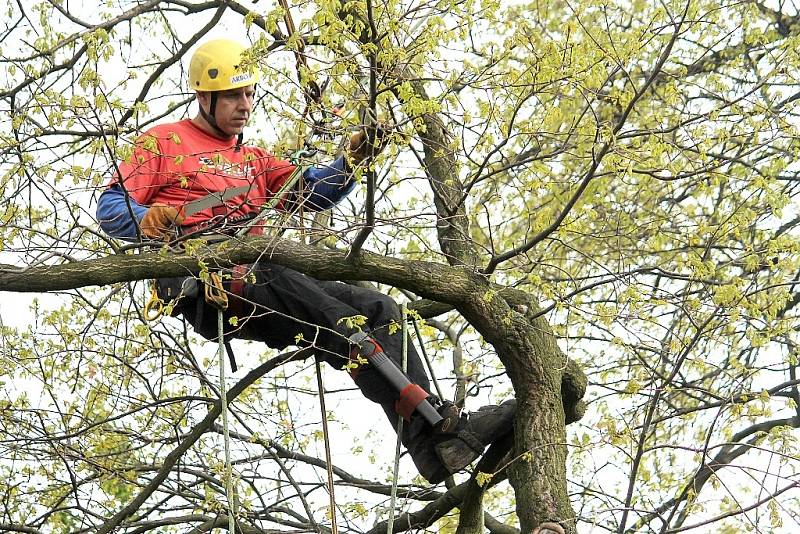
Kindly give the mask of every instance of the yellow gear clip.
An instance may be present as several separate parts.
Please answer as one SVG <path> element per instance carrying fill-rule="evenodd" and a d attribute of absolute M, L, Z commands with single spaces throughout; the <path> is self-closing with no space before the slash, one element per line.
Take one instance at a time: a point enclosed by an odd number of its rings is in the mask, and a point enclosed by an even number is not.
<path fill-rule="evenodd" d="M 165 303 L 159 296 L 156 290 L 155 280 L 151 285 L 151 293 L 150 297 L 146 303 L 143 311 L 143 315 L 146 321 L 155 321 L 163 315 Z"/>

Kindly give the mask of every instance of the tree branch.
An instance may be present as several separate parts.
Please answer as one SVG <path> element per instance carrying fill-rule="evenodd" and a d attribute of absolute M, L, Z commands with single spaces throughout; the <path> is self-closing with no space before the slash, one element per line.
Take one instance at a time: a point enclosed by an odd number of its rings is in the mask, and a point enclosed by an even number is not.
<path fill-rule="evenodd" d="M 98 534 L 107 534 L 119 527 L 124 520 L 138 510 L 144 503 L 159 487 L 169 474 L 176 463 L 190 447 L 199 440 L 211 427 L 213 423 L 221 414 L 221 403 L 218 399 L 203 420 L 195 426 L 179 445 L 168 454 L 157 474 L 140 492 L 133 500 L 97 529 Z M 249 386 L 261 377 L 277 367 L 291 361 L 306 359 L 314 352 L 310 349 L 303 349 L 294 352 L 280 355 L 269 360 L 251 371 L 228 391 L 227 402 L 231 402 Z"/>

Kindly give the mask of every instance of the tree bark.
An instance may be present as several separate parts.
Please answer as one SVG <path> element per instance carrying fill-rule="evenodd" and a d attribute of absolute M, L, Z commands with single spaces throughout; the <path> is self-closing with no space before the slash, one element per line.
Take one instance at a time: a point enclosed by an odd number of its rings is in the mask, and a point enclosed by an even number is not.
<path fill-rule="evenodd" d="M 417 131 L 423 143 L 425 168 L 433 194 L 437 215 L 437 231 L 439 244 L 448 262 L 452 265 L 465 265 L 475 268 L 478 262 L 478 256 L 469 234 L 469 221 L 462 199 L 463 185 L 457 175 L 457 164 L 454 152 L 450 144 L 450 134 L 439 116 L 432 114 L 427 114 L 422 117 L 424 126 Z M 428 99 L 421 82 L 413 82 L 414 89 L 421 97 Z"/>
<path fill-rule="evenodd" d="M 496 350 L 512 382 L 518 403 L 515 421 L 515 454 L 509 469 L 509 479 L 517 498 L 517 512 L 522 532 L 530 532 L 544 521 L 554 521 L 564 524 L 570 533 L 574 532 L 574 515 L 566 489 L 566 417 L 561 395 L 563 374 L 568 369 L 567 359 L 558 347 L 551 329 L 544 318 L 538 317 L 532 320 L 516 311 L 502 298 L 497 296 L 489 297 L 489 285 L 485 284 L 483 290 L 473 292 L 474 298 L 460 307 L 460 311 Z M 567 389 L 580 383 L 577 379 Z"/>

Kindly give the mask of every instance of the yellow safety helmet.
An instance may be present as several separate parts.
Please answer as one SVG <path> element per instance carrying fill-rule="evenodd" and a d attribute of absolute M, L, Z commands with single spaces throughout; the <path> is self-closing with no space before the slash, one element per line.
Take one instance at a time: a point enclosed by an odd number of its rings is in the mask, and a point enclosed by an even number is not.
<path fill-rule="evenodd" d="M 191 59 L 189 69 L 189 89 L 196 91 L 223 91 L 256 84 L 260 78 L 259 72 L 254 67 L 247 70 L 240 69 L 243 53 L 247 50 L 244 46 L 235 41 L 227 39 L 217 39 L 206 42 L 197 49 Z"/>

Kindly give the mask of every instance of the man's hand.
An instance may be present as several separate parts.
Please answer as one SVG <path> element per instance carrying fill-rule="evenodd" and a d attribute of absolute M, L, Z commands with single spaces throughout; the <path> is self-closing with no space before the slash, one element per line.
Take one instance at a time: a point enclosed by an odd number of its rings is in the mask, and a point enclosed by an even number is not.
<path fill-rule="evenodd" d="M 160 204 L 152 204 L 148 209 L 141 221 L 140 226 L 143 233 L 146 237 L 156 240 L 164 240 L 169 238 L 174 228 L 182 223 L 185 218 L 182 212 L 171 206 Z"/>
<path fill-rule="evenodd" d="M 388 134 L 389 130 L 385 124 L 379 124 L 374 127 L 374 145 L 372 153 L 370 153 L 370 147 L 368 141 L 368 133 L 366 128 L 361 129 L 351 136 L 349 144 L 348 151 L 351 162 L 355 166 L 360 164 L 371 155 L 376 156 L 383 150 L 388 143 Z"/>

